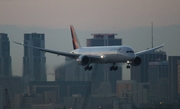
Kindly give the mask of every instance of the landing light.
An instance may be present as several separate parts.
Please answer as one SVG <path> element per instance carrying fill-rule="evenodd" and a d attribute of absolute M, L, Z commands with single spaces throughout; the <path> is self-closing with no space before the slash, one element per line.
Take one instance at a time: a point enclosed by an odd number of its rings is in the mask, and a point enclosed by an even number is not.
<path fill-rule="evenodd" d="M 103 54 L 101 57 L 102 58 L 104 58 Z"/>

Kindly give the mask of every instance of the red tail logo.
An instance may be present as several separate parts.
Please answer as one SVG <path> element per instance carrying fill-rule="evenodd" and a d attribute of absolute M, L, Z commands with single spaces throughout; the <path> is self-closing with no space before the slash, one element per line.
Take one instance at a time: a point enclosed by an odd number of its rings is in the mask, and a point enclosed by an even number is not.
<path fill-rule="evenodd" d="M 81 47 L 81 46 L 77 37 L 74 27 L 71 25 L 70 24 L 71 35 L 72 37 L 73 49 L 77 49 Z"/>

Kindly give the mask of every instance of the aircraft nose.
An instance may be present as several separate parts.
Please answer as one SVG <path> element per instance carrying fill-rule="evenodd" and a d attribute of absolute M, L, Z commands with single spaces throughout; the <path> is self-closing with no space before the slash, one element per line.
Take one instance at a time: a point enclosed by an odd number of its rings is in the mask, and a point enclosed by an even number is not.
<path fill-rule="evenodd" d="M 134 59 L 136 57 L 134 53 L 131 55 L 132 59 Z"/>
<path fill-rule="evenodd" d="M 126 52 L 128 56 L 129 59 L 131 60 L 135 59 L 136 56 L 133 50 L 130 50 L 128 53 Z"/>
<path fill-rule="evenodd" d="M 132 60 L 136 58 L 134 57 L 136 57 L 133 49 L 129 47 L 122 47 L 118 52 L 118 54 L 122 55 L 122 57 L 123 55 L 126 60 Z"/>
<path fill-rule="evenodd" d="M 133 53 L 129 54 L 128 53 L 128 57 L 131 61 L 132 60 L 135 58 L 135 54 Z"/>

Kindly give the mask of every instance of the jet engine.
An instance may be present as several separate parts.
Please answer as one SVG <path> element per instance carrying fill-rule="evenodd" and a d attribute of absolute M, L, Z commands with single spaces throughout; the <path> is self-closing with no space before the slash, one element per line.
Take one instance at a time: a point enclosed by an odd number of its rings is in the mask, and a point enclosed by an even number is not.
<path fill-rule="evenodd" d="M 139 66 L 141 64 L 142 60 L 141 58 L 137 56 L 132 62 L 131 65 L 135 66 Z"/>
<path fill-rule="evenodd" d="M 90 62 L 91 61 L 89 57 L 85 55 L 82 55 L 80 56 L 75 60 L 79 63 L 77 64 L 79 64 L 83 66 L 88 65 Z"/>

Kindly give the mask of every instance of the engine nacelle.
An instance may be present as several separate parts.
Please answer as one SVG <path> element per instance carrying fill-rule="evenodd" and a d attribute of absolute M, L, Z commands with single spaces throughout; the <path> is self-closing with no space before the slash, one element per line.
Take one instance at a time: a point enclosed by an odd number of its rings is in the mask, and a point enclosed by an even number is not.
<path fill-rule="evenodd" d="M 75 60 L 79 63 L 77 64 L 79 64 L 83 66 L 88 65 L 90 62 L 91 61 L 89 57 L 85 55 L 82 55 L 80 56 Z"/>
<path fill-rule="evenodd" d="M 135 66 L 139 66 L 141 64 L 142 60 L 141 58 L 137 56 L 132 62 L 131 65 Z"/>

